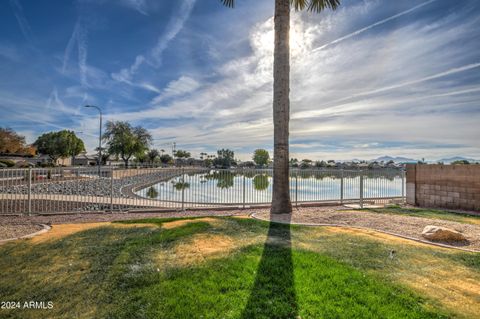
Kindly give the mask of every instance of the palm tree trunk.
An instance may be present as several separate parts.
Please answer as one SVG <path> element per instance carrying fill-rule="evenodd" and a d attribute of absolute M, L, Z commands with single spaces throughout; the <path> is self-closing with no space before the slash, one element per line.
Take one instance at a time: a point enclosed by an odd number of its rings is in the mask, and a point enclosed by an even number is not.
<path fill-rule="evenodd" d="M 272 198 L 271 213 L 291 213 L 292 208 L 289 191 L 289 110 L 290 106 L 289 97 L 289 75 L 290 71 L 289 56 L 290 58 L 289 47 L 290 11 L 290 0 L 275 0 L 275 15 L 274 20 L 275 28 L 274 73 L 273 113 L 274 131 L 274 157 L 273 180 L 273 191 Z"/>

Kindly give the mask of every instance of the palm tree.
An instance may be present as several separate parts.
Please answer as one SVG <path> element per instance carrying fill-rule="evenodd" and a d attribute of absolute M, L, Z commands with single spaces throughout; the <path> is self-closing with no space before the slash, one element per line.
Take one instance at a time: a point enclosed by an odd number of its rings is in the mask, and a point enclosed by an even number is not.
<path fill-rule="evenodd" d="M 315 12 L 319 12 L 327 8 L 334 10 L 340 5 L 340 0 L 275 0 L 275 8 L 274 19 L 275 29 L 274 66 L 273 73 L 274 77 L 273 96 L 274 149 L 273 190 L 272 198 L 271 213 L 291 213 L 292 209 L 289 187 L 289 114 L 290 104 L 289 97 L 290 57 L 289 35 L 290 25 L 290 6 L 292 6 L 298 11 L 305 9 Z M 226 7 L 233 7 L 236 0 L 220 0 Z"/>

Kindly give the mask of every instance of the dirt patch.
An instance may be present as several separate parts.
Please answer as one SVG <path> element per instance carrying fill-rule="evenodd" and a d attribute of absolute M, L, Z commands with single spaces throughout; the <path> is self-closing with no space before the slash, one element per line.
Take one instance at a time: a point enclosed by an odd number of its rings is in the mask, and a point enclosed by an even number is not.
<path fill-rule="evenodd" d="M 166 229 L 170 229 L 183 226 L 190 223 L 199 222 L 206 222 L 212 224 L 214 224 L 218 222 L 218 220 L 214 218 L 210 218 L 206 217 L 207 218 L 191 219 L 184 219 L 170 222 L 162 223 L 162 228 Z"/>
<path fill-rule="evenodd" d="M 101 227 L 131 228 L 140 227 L 159 227 L 154 224 L 121 224 L 106 222 L 108 223 L 89 223 L 71 224 L 67 224 L 53 225 L 51 230 L 38 236 L 33 237 L 30 242 L 35 244 L 44 242 L 50 240 L 57 240 L 76 233 L 90 229 Z"/>

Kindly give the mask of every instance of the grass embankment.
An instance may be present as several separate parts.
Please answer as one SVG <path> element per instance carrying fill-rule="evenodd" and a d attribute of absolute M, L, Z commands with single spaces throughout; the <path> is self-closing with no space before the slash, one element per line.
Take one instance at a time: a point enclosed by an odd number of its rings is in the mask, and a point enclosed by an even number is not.
<path fill-rule="evenodd" d="M 131 222 L 143 227 L 126 227 L 129 222 L 123 222 L 123 227 L 114 226 L 98 227 L 34 243 L 30 240 L 6 244 L 0 247 L 2 278 L 0 282 L 0 296 L 2 301 L 53 301 L 54 307 L 49 310 L 0 310 L 0 317 L 6 318 L 296 318 L 419 318 L 476 317 L 480 315 L 479 303 L 480 261 L 478 255 L 427 246 L 372 232 L 336 228 L 288 226 L 238 218 L 207 218 L 188 221 L 149 219 Z"/>
<path fill-rule="evenodd" d="M 476 214 L 470 214 L 467 212 L 458 212 L 441 210 L 424 208 L 409 207 L 405 207 L 397 205 L 393 205 L 380 208 L 376 208 L 362 209 L 365 211 L 388 214 L 391 214 L 407 216 L 412 216 L 452 221 L 464 223 L 475 224 L 480 224 L 480 215 Z"/>

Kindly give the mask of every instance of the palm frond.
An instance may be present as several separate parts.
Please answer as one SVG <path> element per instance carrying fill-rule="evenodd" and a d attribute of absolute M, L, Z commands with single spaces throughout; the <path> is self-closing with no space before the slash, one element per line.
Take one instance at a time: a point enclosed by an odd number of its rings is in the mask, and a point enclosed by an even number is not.
<path fill-rule="evenodd" d="M 308 5 L 308 10 L 314 12 L 319 12 L 327 8 L 334 10 L 340 5 L 340 0 L 310 0 L 309 7 Z"/>
<path fill-rule="evenodd" d="M 319 12 L 327 8 L 334 10 L 340 5 L 340 0 L 290 0 L 291 6 L 295 8 L 296 12 L 304 9 L 307 8 L 307 10 L 315 12 Z"/>
<path fill-rule="evenodd" d="M 307 5 L 308 0 L 290 0 L 290 2 L 291 6 L 295 8 L 296 11 L 300 11 L 304 9 Z"/>
<path fill-rule="evenodd" d="M 235 0 L 220 0 L 226 7 L 233 8 L 235 4 Z"/>

